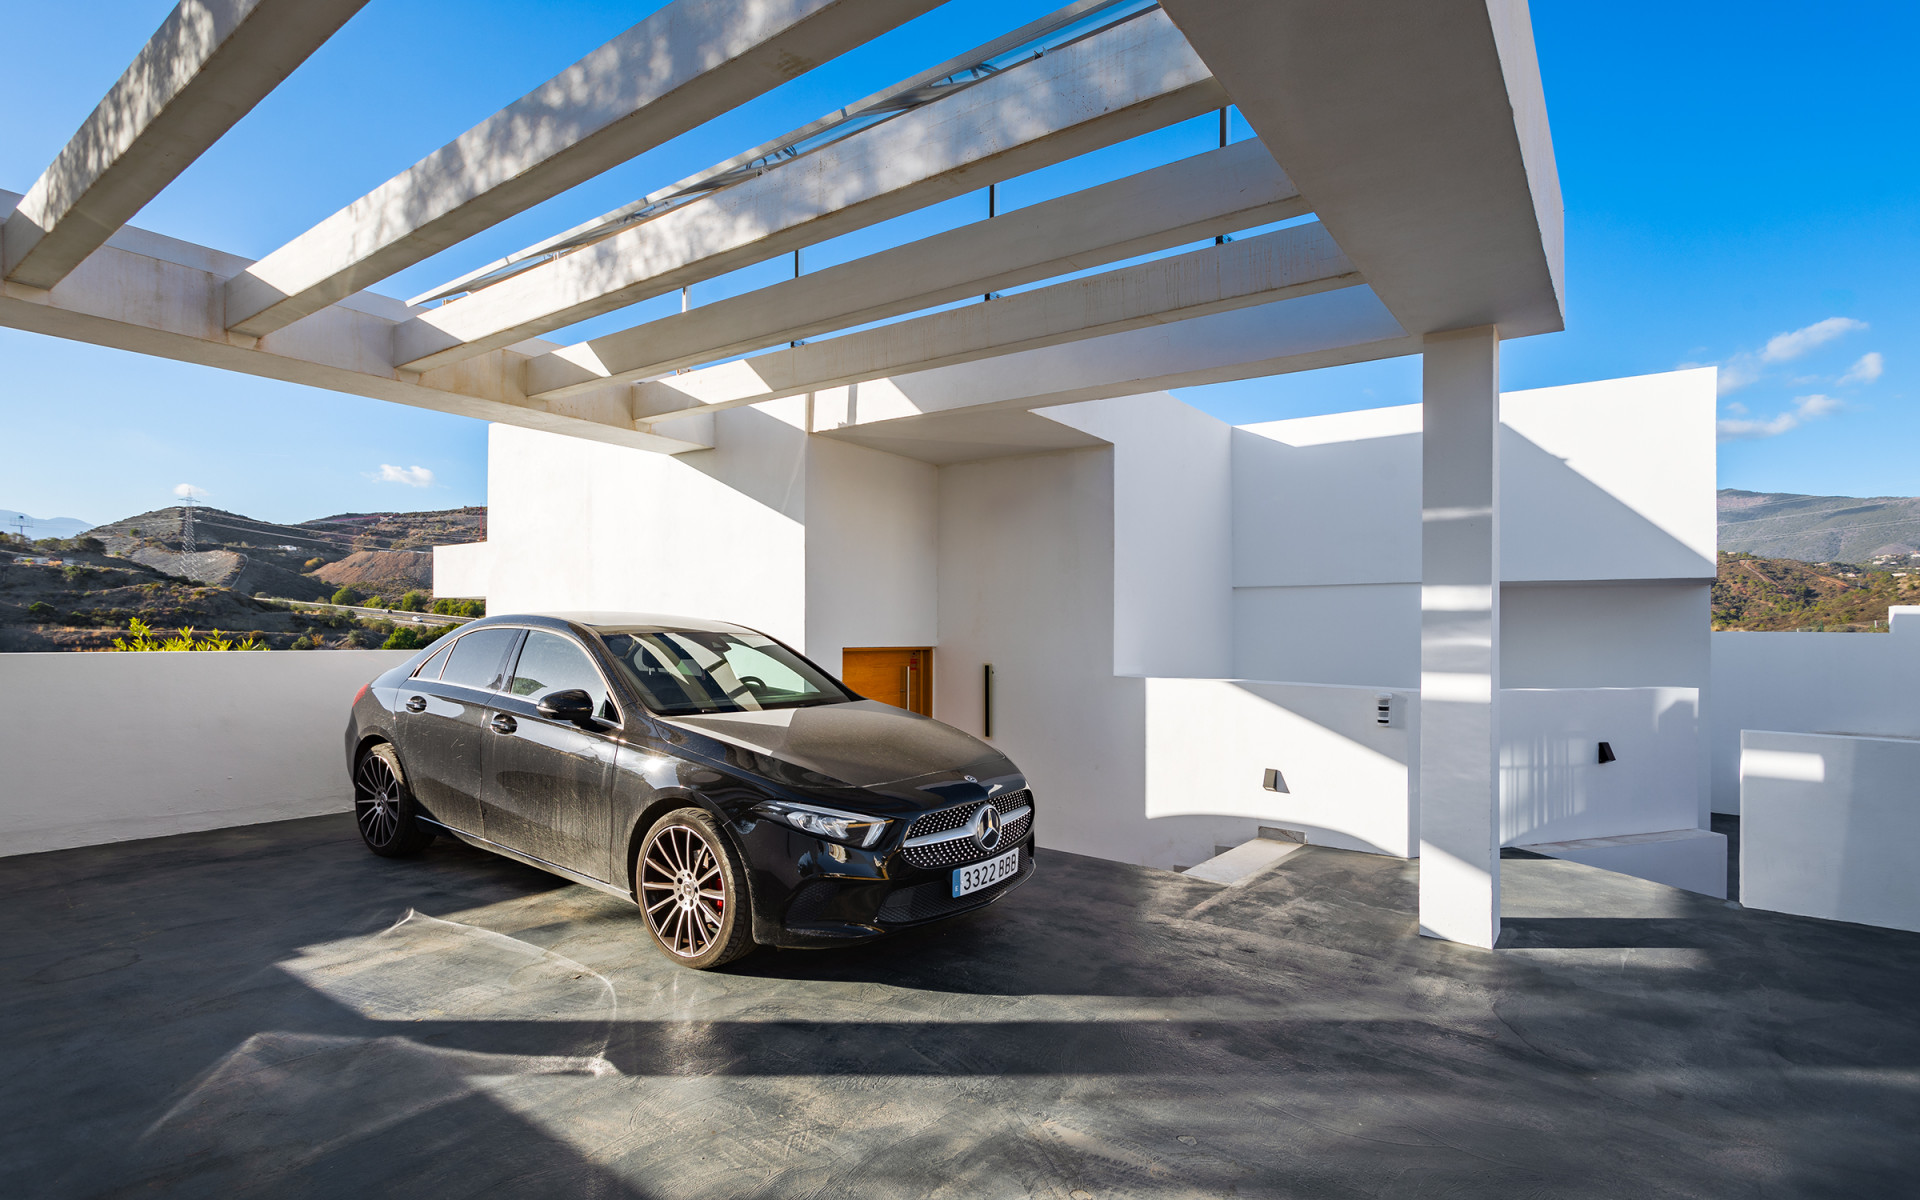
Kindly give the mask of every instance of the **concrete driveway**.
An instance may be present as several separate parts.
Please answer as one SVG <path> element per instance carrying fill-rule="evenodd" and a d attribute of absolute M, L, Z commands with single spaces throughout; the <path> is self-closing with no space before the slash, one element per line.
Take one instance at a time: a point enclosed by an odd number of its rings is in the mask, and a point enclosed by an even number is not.
<path fill-rule="evenodd" d="M 1046 851 L 1030 885 L 978 916 L 859 950 L 757 954 L 721 974 L 684 972 L 652 951 L 631 907 L 445 840 L 411 863 L 368 856 L 345 815 L 0 860 L 0 1195 L 725 1197 L 1528 1196 L 1890 1196 L 1910 1193 L 1920 1160 L 1920 936 L 1764 914 L 1572 864 L 1529 858 L 1504 863 L 1508 937 L 1492 954 L 1418 938 L 1412 917 L 1416 864 L 1310 847 L 1249 886 L 1229 890 L 1165 872 Z"/>

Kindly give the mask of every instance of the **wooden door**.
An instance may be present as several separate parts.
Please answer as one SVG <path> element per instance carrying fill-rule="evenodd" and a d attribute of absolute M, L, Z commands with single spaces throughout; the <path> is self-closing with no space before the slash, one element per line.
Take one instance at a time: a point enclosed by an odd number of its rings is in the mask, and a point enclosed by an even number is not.
<path fill-rule="evenodd" d="M 861 696 L 925 715 L 932 716 L 932 649 L 927 647 L 913 648 L 848 648 L 843 650 L 842 679 L 848 687 Z"/>

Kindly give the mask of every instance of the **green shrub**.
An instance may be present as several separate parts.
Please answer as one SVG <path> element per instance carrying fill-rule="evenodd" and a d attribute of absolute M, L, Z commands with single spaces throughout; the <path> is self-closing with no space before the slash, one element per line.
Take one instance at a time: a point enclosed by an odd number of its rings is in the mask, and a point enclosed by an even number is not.
<path fill-rule="evenodd" d="M 442 615 L 476 617 L 485 616 L 485 601 L 476 599 L 441 598 L 432 602 L 431 612 Z"/>
<path fill-rule="evenodd" d="M 51 605 L 43 601 L 35 601 L 29 605 L 27 611 L 30 617 L 42 621 L 51 621 L 57 617 L 57 610 Z"/>
<path fill-rule="evenodd" d="M 370 608 L 389 608 L 391 607 L 382 596 L 376 594 L 366 598 L 362 603 L 362 606 Z"/>
<path fill-rule="evenodd" d="M 349 585 L 344 585 L 333 594 L 331 600 L 332 604 L 349 606 L 358 604 L 362 596 L 358 590 Z"/>
<path fill-rule="evenodd" d="M 400 626 L 395 628 L 384 644 L 383 649 L 412 650 L 421 649 L 431 644 L 450 630 L 451 626 L 436 626 L 424 628 L 413 626 Z"/>
<path fill-rule="evenodd" d="M 196 640 L 193 627 L 184 627 L 176 635 L 162 639 L 156 636 L 154 630 L 144 621 L 136 617 L 129 621 L 131 638 L 115 638 L 113 649 L 121 652 L 194 651 L 230 651 L 263 650 L 268 648 L 258 640 L 257 634 L 248 633 L 244 641 L 235 642 L 232 637 L 215 628 L 204 639 Z"/>
<path fill-rule="evenodd" d="M 415 589 L 407 591 L 402 597 L 399 606 L 403 611 L 416 612 L 427 612 L 430 595 L 422 590 Z"/>

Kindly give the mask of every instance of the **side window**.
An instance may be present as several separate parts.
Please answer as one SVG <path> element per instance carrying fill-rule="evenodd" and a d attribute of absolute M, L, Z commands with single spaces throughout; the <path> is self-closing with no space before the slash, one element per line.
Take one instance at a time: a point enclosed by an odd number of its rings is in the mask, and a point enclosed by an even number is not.
<path fill-rule="evenodd" d="M 529 633 L 520 655 L 509 690 L 514 695 L 536 702 L 550 693 L 572 689 L 585 690 L 594 702 L 596 715 L 611 722 L 618 719 L 602 678 L 584 651 L 570 639 L 556 634 L 536 630 Z"/>
<path fill-rule="evenodd" d="M 446 644 L 438 648 L 435 654 L 419 667 L 414 674 L 413 678 L 430 681 L 439 679 L 444 666 L 454 643 L 454 639 L 448 639 Z"/>
<path fill-rule="evenodd" d="M 442 682 L 478 689 L 497 688 L 504 668 L 506 656 L 520 635 L 520 629 L 504 628 L 487 628 L 464 633 L 454 644 L 441 675 Z"/>

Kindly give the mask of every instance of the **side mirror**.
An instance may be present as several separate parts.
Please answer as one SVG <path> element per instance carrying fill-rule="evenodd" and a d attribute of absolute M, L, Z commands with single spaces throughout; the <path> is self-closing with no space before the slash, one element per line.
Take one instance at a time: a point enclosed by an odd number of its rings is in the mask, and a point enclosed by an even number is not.
<path fill-rule="evenodd" d="M 545 718 L 585 725 L 593 718 L 594 702 L 585 690 L 576 688 L 553 692 L 537 701 L 537 710 Z"/>

